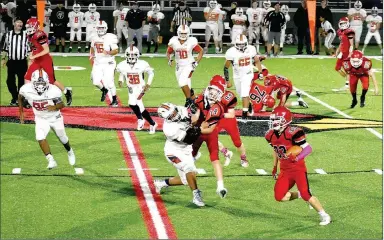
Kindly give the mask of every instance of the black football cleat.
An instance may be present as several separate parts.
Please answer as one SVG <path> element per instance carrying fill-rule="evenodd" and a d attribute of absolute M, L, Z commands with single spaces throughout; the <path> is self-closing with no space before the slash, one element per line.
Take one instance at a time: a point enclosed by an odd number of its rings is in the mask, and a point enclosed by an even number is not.
<path fill-rule="evenodd" d="M 190 92 L 191 98 L 195 95 L 193 87 L 192 89 L 191 87 Z"/>
<path fill-rule="evenodd" d="M 102 91 L 101 102 L 104 102 L 107 94 L 108 93 L 108 89 L 104 89 L 106 90 L 100 90 Z"/>
<path fill-rule="evenodd" d="M 364 102 L 360 102 L 360 106 L 361 108 L 365 107 L 365 103 Z"/>
<path fill-rule="evenodd" d="M 112 107 L 118 107 L 118 101 L 117 100 L 113 100 L 111 104 L 109 105 Z"/>
<path fill-rule="evenodd" d="M 350 108 L 353 108 L 357 105 L 358 101 L 357 100 L 353 100 L 351 105 Z"/>
<path fill-rule="evenodd" d="M 12 106 L 18 106 L 18 101 L 14 99 L 11 100 L 9 105 Z"/>
<path fill-rule="evenodd" d="M 72 47 L 69 47 L 68 52 L 69 53 L 73 52 L 72 51 Z"/>
<path fill-rule="evenodd" d="M 296 91 L 296 96 L 299 98 L 301 98 L 301 92 L 300 91 Z"/>
<path fill-rule="evenodd" d="M 81 53 L 82 52 L 80 46 L 77 51 L 79 52 L 77 53 Z"/>
<path fill-rule="evenodd" d="M 72 103 L 72 90 L 67 89 L 67 91 L 65 95 L 67 102 L 67 106 L 70 106 Z"/>

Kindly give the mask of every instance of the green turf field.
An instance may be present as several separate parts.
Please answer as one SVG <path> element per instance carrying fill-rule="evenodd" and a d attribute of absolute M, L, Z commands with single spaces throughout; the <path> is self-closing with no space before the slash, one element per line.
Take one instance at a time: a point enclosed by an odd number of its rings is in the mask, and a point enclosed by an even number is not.
<path fill-rule="evenodd" d="M 311 190 L 317 196 L 333 219 L 333 223 L 325 227 L 318 226 L 318 214 L 301 200 L 281 204 L 274 200 L 273 191 L 274 181 L 270 175 L 272 168 L 271 148 L 261 136 L 267 123 L 254 124 L 248 123 L 240 125 L 246 136 L 242 139 L 247 149 L 247 155 L 251 165 L 246 170 L 239 165 L 239 154 L 235 153 L 231 164 L 224 169 L 226 187 L 229 191 L 226 199 L 220 199 L 215 193 L 216 183 L 206 147 L 202 147 L 202 156 L 196 163 L 197 167 L 205 170 L 206 174 L 199 175 L 198 182 L 207 206 L 198 210 L 191 202 L 192 196 L 188 187 L 169 188 L 161 197 L 177 237 L 193 239 L 202 238 L 251 238 L 316 239 L 323 238 L 362 239 L 382 238 L 382 186 L 382 176 L 371 169 L 382 169 L 382 140 L 364 128 L 373 126 L 373 130 L 382 135 L 382 61 L 373 60 L 380 89 L 379 97 L 368 92 L 365 108 L 349 109 L 351 98 L 348 92 L 335 93 L 330 89 L 341 87 L 345 82 L 334 70 L 335 59 L 287 59 L 275 58 L 264 61 L 271 73 L 278 73 L 291 79 L 296 88 L 354 118 L 367 121 L 352 122 L 333 110 L 305 96 L 309 109 L 293 109 L 292 112 L 315 115 L 308 123 L 296 118 L 294 124 L 305 126 L 308 133 L 307 139 L 315 151 L 306 159 Z M 116 130 L 87 130 L 73 127 L 66 130 L 77 157 L 76 167 L 84 170 L 84 175 L 76 175 L 74 169 L 68 164 L 65 150 L 52 132 L 47 138 L 59 167 L 50 171 L 46 170 L 46 161 L 35 139 L 34 124 L 21 125 L 7 118 L 9 108 L 1 107 L 1 239 L 22 239 L 29 238 L 42 239 L 65 238 L 87 239 L 126 238 L 150 238 L 150 234 L 137 199 L 132 176 L 128 169 Z M 56 79 L 73 88 L 74 96 L 73 107 L 94 106 L 106 108 L 106 103 L 100 102 L 100 92 L 96 91 L 90 80 L 90 69 L 87 57 L 54 57 L 55 66 L 78 66 L 87 68 L 81 71 L 55 71 Z M 145 58 L 156 71 L 151 90 L 143 97 L 146 107 L 156 107 L 164 101 L 183 104 L 185 100 L 174 76 L 174 69 L 169 67 L 165 58 Z M 150 136 L 146 130 L 135 134 L 151 174 L 156 179 L 176 175 L 176 170 L 164 159 L 163 148 L 165 140 L 161 130 Z M 198 92 L 204 88 L 212 75 L 222 73 L 224 58 L 204 58 L 193 76 L 193 86 Z M 1 68 L 1 106 L 8 106 L 10 98 L 5 82 L 6 71 Z M 128 99 L 126 87 L 117 92 L 123 106 L 127 106 Z M 220 140 L 234 152 L 234 148 L 228 135 L 221 135 Z M 21 168 L 21 175 L 11 175 L 13 168 Z M 112 123 L 108 115 L 102 115 L 105 124 Z M 264 169 L 269 175 L 257 174 L 256 169 Z M 91 119 L 98 114 L 97 109 L 94 113 L 83 117 Z M 318 174 L 314 169 L 322 169 L 329 174 Z M 334 121 L 342 121 L 340 125 L 335 126 Z M 315 121 L 320 118 L 323 125 Z M 127 107 L 124 111 L 131 112 Z"/>

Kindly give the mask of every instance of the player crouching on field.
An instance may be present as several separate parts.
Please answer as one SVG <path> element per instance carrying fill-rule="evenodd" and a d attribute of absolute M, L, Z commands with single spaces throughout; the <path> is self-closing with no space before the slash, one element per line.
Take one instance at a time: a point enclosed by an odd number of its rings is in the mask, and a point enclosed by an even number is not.
<path fill-rule="evenodd" d="M 265 133 L 265 138 L 274 149 L 273 154 L 274 165 L 272 173 L 273 176 L 276 180 L 277 166 L 280 161 L 280 173 L 275 184 L 274 191 L 275 200 L 281 202 L 294 200 L 298 198 L 301 198 L 309 203 L 320 215 L 320 225 L 328 225 L 331 221 L 331 217 L 326 213 L 318 199 L 311 194 L 308 182 L 306 165 L 304 159 L 312 152 L 312 148 L 306 141 L 306 137 L 304 131 L 297 127 L 290 126 L 292 119 L 291 113 L 285 106 L 278 106 L 271 112 L 269 124 L 269 130 Z M 287 151 L 295 146 L 299 146 L 302 150 L 298 155 L 288 154 Z M 298 191 L 289 191 L 296 183 Z"/>
<path fill-rule="evenodd" d="M 24 114 L 22 96 L 26 99 L 32 107 L 35 117 L 35 127 L 36 139 L 39 143 L 41 149 L 45 155 L 48 162 L 47 168 L 50 170 L 58 166 L 52 155 L 46 138 L 51 128 L 64 146 L 68 153 L 68 158 L 70 165 L 74 166 L 76 159 L 73 150 L 69 144 L 69 140 L 65 132 L 64 121 L 60 111 L 65 106 L 61 99 L 62 94 L 60 89 L 56 86 L 49 83 L 49 78 L 47 73 L 42 69 L 32 72 L 31 82 L 27 83 L 20 88 L 18 101 L 19 105 L 20 123 L 24 124 Z"/>
<path fill-rule="evenodd" d="M 122 87 L 124 82 L 128 83 L 127 84 L 128 90 L 129 100 L 128 104 L 135 114 L 138 120 L 137 130 L 143 130 L 145 122 L 144 119 L 150 124 L 150 130 L 149 134 L 155 134 L 157 124 L 151 117 L 148 111 L 145 109 L 142 98 L 143 96 L 150 87 L 154 76 L 153 70 L 147 62 L 143 60 L 139 60 L 140 53 L 138 49 L 132 45 L 126 49 L 125 54 L 126 61 L 120 62 L 117 66 L 116 70 L 120 73 L 119 82 L 119 87 Z M 143 77 L 145 72 L 148 76 L 147 84 L 146 84 Z"/>
<path fill-rule="evenodd" d="M 350 91 L 352 95 L 353 99 L 352 101 L 351 108 L 354 108 L 358 103 L 356 94 L 357 84 L 359 79 L 362 84 L 362 93 L 360 99 L 360 107 L 365 107 L 365 97 L 369 87 L 369 77 L 371 77 L 374 84 L 374 92 L 377 96 L 379 91 L 377 83 L 374 72 L 371 70 L 372 64 L 368 58 L 364 57 L 362 51 L 354 50 L 350 58 L 344 61 L 343 66 L 349 77 L 349 81 Z"/>
<path fill-rule="evenodd" d="M 193 156 L 192 155 L 192 145 L 199 137 L 203 130 L 200 127 L 192 126 L 190 117 L 187 108 L 180 106 L 176 106 L 171 103 L 163 103 L 158 109 L 158 115 L 164 119 L 163 128 L 164 135 L 166 136 L 166 142 L 164 148 L 164 153 L 167 160 L 170 163 L 177 169 L 179 176 L 172 177 L 164 180 L 155 180 L 154 183 L 156 188 L 156 192 L 160 194 L 162 188 L 170 186 L 188 185 L 191 189 L 193 194 L 193 203 L 198 206 L 201 207 L 205 205 L 202 199 L 201 192 L 197 187 L 196 174 L 196 169 Z"/>

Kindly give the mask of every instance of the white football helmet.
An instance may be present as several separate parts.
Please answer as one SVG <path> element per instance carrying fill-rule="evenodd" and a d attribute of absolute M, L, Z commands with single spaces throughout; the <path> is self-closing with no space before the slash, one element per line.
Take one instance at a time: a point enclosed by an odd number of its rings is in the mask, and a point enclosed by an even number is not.
<path fill-rule="evenodd" d="M 98 35 L 101 36 L 105 35 L 107 33 L 108 27 L 107 23 L 104 21 L 101 20 L 97 22 L 96 26 L 96 30 Z"/>
<path fill-rule="evenodd" d="M 80 12 L 81 8 L 82 7 L 78 4 L 74 4 L 73 7 L 72 6 L 74 12 L 76 13 Z"/>
<path fill-rule="evenodd" d="M 49 79 L 48 74 L 42 69 L 40 69 L 33 72 L 31 78 L 31 83 L 32 83 L 35 90 L 39 95 L 41 95 L 46 91 L 48 90 L 49 86 Z"/>
<path fill-rule="evenodd" d="M 175 105 L 171 103 L 162 103 L 160 107 L 159 107 L 157 111 L 159 116 L 164 119 L 171 122 L 179 122 L 182 118 L 182 114 L 179 108 Z"/>
<path fill-rule="evenodd" d="M 289 13 L 289 7 L 286 5 L 282 5 L 281 8 L 281 12 L 285 14 L 285 15 Z"/>
<path fill-rule="evenodd" d="M 94 12 L 95 12 L 97 8 L 95 4 L 93 3 L 91 3 L 90 5 L 89 3 L 88 10 L 93 13 Z"/>
<path fill-rule="evenodd" d="M 354 7 L 356 10 L 360 10 L 362 7 L 362 2 L 361 1 L 357 1 L 354 3 Z"/>
<path fill-rule="evenodd" d="M 127 61 L 127 63 L 131 65 L 132 66 L 136 64 L 138 59 L 139 59 L 140 54 L 139 49 L 132 45 L 126 49 L 125 53 L 125 57 Z"/>
<path fill-rule="evenodd" d="M 45 8 L 46 9 L 50 9 L 51 8 L 51 4 L 50 1 L 46 1 Z"/>
<path fill-rule="evenodd" d="M 248 41 L 246 36 L 243 34 L 241 34 L 237 36 L 235 40 L 235 48 L 240 51 L 244 52 L 246 49 L 248 45 Z"/>
<path fill-rule="evenodd" d="M 241 16 L 243 15 L 243 9 L 241 8 L 236 8 L 235 13 L 236 15 Z"/>
<path fill-rule="evenodd" d="M 271 2 L 269 0 L 267 1 L 263 1 L 263 6 L 266 10 L 267 9 L 271 7 Z"/>
<path fill-rule="evenodd" d="M 188 26 L 186 25 L 181 25 L 178 27 L 177 34 L 179 39 L 182 40 L 187 40 L 190 34 L 190 30 Z"/>
<path fill-rule="evenodd" d="M 377 7 L 373 7 L 371 13 L 373 16 L 377 16 L 378 14 L 378 8 Z"/>
<path fill-rule="evenodd" d="M 210 0 L 209 3 L 210 8 L 212 9 L 216 8 L 218 3 L 217 2 L 216 0 Z"/>
<path fill-rule="evenodd" d="M 159 12 L 161 9 L 159 4 L 154 4 L 152 7 L 152 11 L 157 12 Z"/>

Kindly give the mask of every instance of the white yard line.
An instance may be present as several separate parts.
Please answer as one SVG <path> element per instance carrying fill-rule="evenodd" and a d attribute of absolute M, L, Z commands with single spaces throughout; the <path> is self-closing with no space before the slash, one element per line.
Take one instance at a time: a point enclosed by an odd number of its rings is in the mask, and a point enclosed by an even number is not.
<path fill-rule="evenodd" d="M 322 169 L 314 169 L 316 173 L 321 174 L 328 174 Z"/>
<path fill-rule="evenodd" d="M 353 119 L 353 117 L 332 106 L 309 94 L 304 91 L 299 89 L 293 86 L 294 90 L 299 91 L 304 95 L 311 99 L 312 100 L 318 103 L 335 112 L 344 117 L 349 119 Z M 380 139 L 384 139 L 383 138 L 382 134 L 371 128 L 365 128 L 365 129 L 373 134 Z"/>

